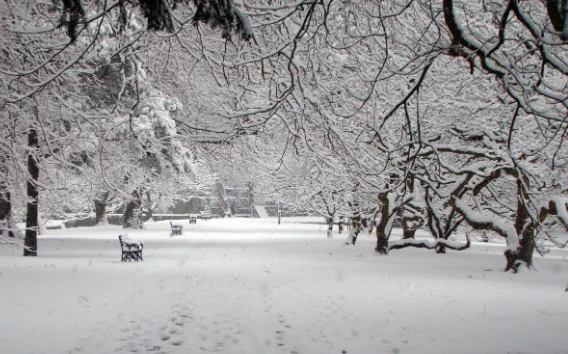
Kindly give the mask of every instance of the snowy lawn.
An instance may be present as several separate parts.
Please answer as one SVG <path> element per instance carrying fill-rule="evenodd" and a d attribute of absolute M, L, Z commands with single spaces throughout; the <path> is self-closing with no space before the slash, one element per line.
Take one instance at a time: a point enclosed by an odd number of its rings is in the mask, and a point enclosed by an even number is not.
<path fill-rule="evenodd" d="M 0 248 L 0 353 L 119 353 L 142 352 L 165 353 L 346 353 L 568 353 L 568 293 L 564 292 L 568 278 L 568 252 L 556 251 L 547 258 L 535 257 L 539 271 L 524 271 L 517 275 L 501 272 L 504 265 L 503 245 L 474 243 L 471 250 L 438 255 L 432 251 L 413 249 L 397 250 L 385 257 L 374 254 L 372 237 L 362 236 L 355 247 L 342 244 L 346 234 L 325 238 L 326 225 L 286 220 L 281 226 L 273 219 L 200 220 L 194 226 L 183 220 L 184 235 L 171 238 L 169 221 L 147 223 L 145 229 L 130 235 L 144 239 L 144 263 L 121 263 L 117 236 L 124 231 L 115 226 L 50 230 L 39 241 L 39 258 L 22 258 L 19 250 Z"/>

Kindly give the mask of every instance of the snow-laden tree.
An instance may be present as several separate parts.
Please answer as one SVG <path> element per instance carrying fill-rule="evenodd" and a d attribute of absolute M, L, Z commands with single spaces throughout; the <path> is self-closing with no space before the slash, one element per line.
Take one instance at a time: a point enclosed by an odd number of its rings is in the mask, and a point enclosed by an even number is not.
<path fill-rule="evenodd" d="M 108 198 L 110 193 L 128 199 L 135 204 L 131 214 L 139 213 L 142 198 L 151 206 L 158 198 L 171 200 L 177 186 L 195 185 L 196 181 L 192 155 L 184 140 L 179 138 L 174 117 L 183 105 L 175 98 L 154 87 L 148 78 L 142 57 L 145 53 L 141 46 L 141 39 L 146 40 L 145 45 L 151 45 L 148 38 L 160 39 L 147 33 L 146 28 L 158 30 L 138 19 L 139 4 L 89 2 L 37 3 L 33 1 L 15 2 L 2 2 L 2 41 L 6 44 L 2 50 L 0 103 L 11 119 L 8 125 L 18 127 L 17 133 L 9 137 L 17 149 L 8 150 L 7 158 L 14 161 L 13 166 L 23 167 L 20 173 L 28 179 L 28 210 L 26 234 L 26 254 L 36 255 L 37 227 L 39 192 L 53 196 L 66 189 L 69 196 L 73 195 L 69 185 L 85 187 L 90 181 L 90 188 L 76 188 L 80 200 L 90 193 L 89 199 L 99 201 Z M 77 18 L 68 7 L 71 3 L 84 5 L 73 33 L 65 33 L 59 28 L 68 26 Z M 7 197 L 9 177 L 17 172 L 9 171 L 3 174 L 3 196 Z"/>
<path fill-rule="evenodd" d="M 565 193 L 562 188 L 551 188 L 543 194 L 542 185 L 550 186 L 540 176 L 557 175 L 552 185 L 561 186 L 564 150 L 566 58 L 566 42 L 562 30 L 565 19 L 560 1 L 542 2 L 501 1 L 489 4 L 479 1 L 409 1 L 400 2 L 329 2 L 298 4 L 285 1 L 266 3 L 259 0 L 242 4 L 251 20 L 259 47 L 230 47 L 232 55 L 222 58 L 223 67 L 235 70 L 226 76 L 241 83 L 236 88 L 240 107 L 229 112 L 228 116 L 244 130 L 252 131 L 271 121 L 282 120 L 289 128 L 291 145 L 296 146 L 298 141 L 321 157 L 333 148 L 350 172 L 380 193 L 396 207 L 384 207 L 389 217 L 408 201 L 404 197 L 408 178 L 418 178 L 429 196 L 446 183 L 439 203 L 446 208 L 445 225 L 431 229 L 437 238 L 445 240 L 457 224 L 466 220 L 472 227 L 495 229 L 508 240 L 508 269 L 516 258 L 526 260 L 533 249 L 519 240 L 531 243 L 535 236 L 529 228 L 519 226 L 514 233 L 502 230 L 500 217 L 490 217 L 474 204 L 477 197 L 488 194 L 494 179 L 514 179 L 516 188 L 507 188 L 508 196 L 521 201 L 515 212 L 517 225 L 539 224 L 537 210 L 557 193 Z M 481 135 L 469 127 L 463 130 L 442 126 L 430 125 L 421 133 L 422 121 L 416 121 L 412 132 L 406 122 L 416 110 L 415 120 L 438 115 L 460 92 L 458 88 L 442 86 L 446 91 L 435 90 L 447 77 L 457 78 L 467 84 L 482 80 L 481 90 L 458 104 L 453 115 L 446 111 L 444 117 L 455 121 L 457 115 L 468 114 L 469 104 L 480 110 L 476 115 Z M 485 112 L 482 106 L 489 94 L 495 95 L 485 103 L 503 107 Z M 434 68 L 451 63 L 451 58 L 460 65 L 448 66 L 444 75 Z M 538 136 L 524 143 L 526 130 L 535 131 Z M 390 223 L 384 222 L 376 232 L 382 236 Z M 444 99 L 431 101 L 434 93 L 441 94 Z M 483 223 L 476 222 L 475 216 L 487 216 Z M 489 204 L 500 204 L 492 195 Z M 535 168 L 546 173 L 528 173 Z M 431 167 L 436 165 L 441 168 L 431 173 Z M 433 224 L 437 217 L 430 212 Z M 451 189 L 462 196 L 451 195 Z M 528 191 L 541 185 L 541 190 Z"/>

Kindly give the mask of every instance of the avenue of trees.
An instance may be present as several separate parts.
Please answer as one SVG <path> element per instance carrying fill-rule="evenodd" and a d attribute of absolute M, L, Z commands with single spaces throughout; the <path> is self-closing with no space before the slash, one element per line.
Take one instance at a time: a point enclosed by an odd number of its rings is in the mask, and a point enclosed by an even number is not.
<path fill-rule="evenodd" d="M 158 205 L 172 204 L 179 190 L 215 185 L 227 161 L 246 161 L 248 174 L 260 176 L 258 184 L 284 202 L 313 210 L 331 223 L 340 216 L 352 218 L 348 242 L 355 244 L 358 234 L 372 227 L 377 239 L 375 250 L 381 254 L 404 247 L 428 248 L 442 254 L 448 249 L 466 249 L 471 241 L 453 242 L 451 235 L 482 231 L 506 240 L 506 270 L 531 265 L 534 252 L 545 254 L 548 246 L 567 246 L 557 235 L 568 229 L 567 190 L 568 147 L 568 2 L 561 0 L 459 0 L 323 0 L 319 1 L 285 0 L 55 0 L 51 1 L 7 0 L 0 2 L 0 220 L 4 242 L 10 242 L 16 217 L 26 219 L 25 255 L 37 254 L 38 210 L 95 212 L 99 218 L 112 209 L 123 207 L 125 227 L 140 227 Z M 403 240 L 389 241 L 395 220 L 403 226 Z M 414 240 L 414 233 L 419 227 L 429 231 L 433 241 Z"/>

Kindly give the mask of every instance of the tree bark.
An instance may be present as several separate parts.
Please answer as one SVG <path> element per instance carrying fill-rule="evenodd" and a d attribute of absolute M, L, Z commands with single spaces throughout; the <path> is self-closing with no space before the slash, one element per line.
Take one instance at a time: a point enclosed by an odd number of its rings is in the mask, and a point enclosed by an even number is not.
<path fill-rule="evenodd" d="M 144 196 L 146 200 L 147 209 L 143 207 L 142 202 L 141 205 L 141 219 L 142 223 L 149 221 L 152 218 L 154 209 L 154 204 L 152 200 L 151 193 L 151 191 L 141 191 L 140 193 L 141 197 L 141 201 Z"/>
<path fill-rule="evenodd" d="M 415 228 L 409 226 L 408 223 L 413 221 L 411 219 L 403 218 L 401 224 L 402 222 L 403 235 L 402 239 L 414 239 L 416 230 Z"/>
<path fill-rule="evenodd" d="M 382 255 L 384 255 L 388 254 L 388 250 L 389 246 L 388 242 L 389 238 L 385 233 L 380 227 L 380 223 L 377 227 L 376 232 L 377 242 L 376 244 L 375 251 Z"/>
<path fill-rule="evenodd" d="M 231 217 L 232 215 L 230 207 L 225 197 L 225 191 L 223 186 L 221 182 L 217 182 L 216 184 L 216 188 L 219 206 L 223 212 L 224 213 L 223 217 Z"/>
<path fill-rule="evenodd" d="M 37 256 L 38 213 L 38 202 L 39 192 L 37 186 L 40 171 L 37 159 L 34 153 L 37 149 L 38 145 L 38 137 L 37 130 L 31 127 L 28 133 L 28 143 L 29 151 L 27 159 L 28 178 L 27 183 L 27 198 L 28 196 L 26 223 L 26 228 L 24 246 L 24 256 Z"/>
<path fill-rule="evenodd" d="M 351 222 L 350 226 L 351 226 L 350 234 L 348 239 L 351 244 L 355 246 L 358 236 L 362 229 L 362 220 L 360 215 L 356 214 L 351 218 Z"/>
<path fill-rule="evenodd" d="M 327 231 L 327 236 L 328 238 L 332 238 L 333 220 L 334 219 L 329 217 L 325 219 L 328 226 Z"/>
<path fill-rule="evenodd" d="M 519 240 L 520 248 L 517 255 L 518 259 L 526 263 L 527 267 L 531 268 L 533 264 L 532 259 L 534 253 L 535 245 L 534 240 L 533 227 L 531 226 L 526 229 L 531 229 L 522 233 Z"/>
<path fill-rule="evenodd" d="M 249 209 L 251 213 L 250 216 L 252 219 L 254 216 L 254 201 L 253 188 L 253 184 L 250 180 L 248 184 L 249 202 Z"/>
<path fill-rule="evenodd" d="M 12 210 L 11 195 L 9 191 L 5 180 L 0 180 L 0 236 L 9 237 L 15 237 L 14 226 L 12 215 Z M 2 173 L 6 176 L 8 172 L 7 167 L 7 161 L 6 155 L 0 155 L 0 168 Z"/>
<path fill-rule="evenodd" d="M 357 238 L 362 229 L 363 220 L 361 216 L 361 210 L 358 198 L 360 197 L 357 192 L 360 186 L 358 182 L 356 182 L 352 189 L 353 200 L 348 203 L 349 207 L 351 211 L 350 226 L 350 232 L 348 237 L 346 241 L 346 245 L 350 243 L 355 246 Z"/>
<path fill-rule="evenodd" d="M 379 221 L 376 230 L 377 243 L 375 249 L 377 253 L 384 255 L 388 254 L 389 247 L 388 243 L 390 236 L 389 230 L 387 230 L 390 217 L 389 212 L 389 204 L 388 193 L 381 193 L 378 198 L 380 206 Z"/>
<path fill-rule="evenodd" d="M 141 217 L 141 198 L 138 190 L 135 190 L 132 194 L 132 198 L 126 202 L 125 208 L 123 216 L 123 228 L 141 229 L 143 224 Z"/>
<path fill-rule="evenodd" d="M 535 247 L 534 236 L 535 229 L 533 220 L 531 220 L 529 213 L 524 202 L 524 191 L 522 178 L 524 179 L 524 183 L 528 185 L 529 180 L 522 175 L 517 178 L 517 213 L 515 221 L 515 229 L 519 237 L 519 241 L 520 247 L 516 255 L 517 259 L 524 262 L 528 268 L 532 267 L 532 258 Z"/>
<path fill-rule="evenodd" d="M 11 196 L 4 183 L 0 181 L 0 236 L 15 237 L 15 234 L 12 228 L 13 223 L 12 216 Z"/>
<path fill-rule="evenodd" d="M 103 192 L 100 197 L 101 198 L 96 198 L 94 201 L 95 213 L 95 222 L 97 225 L 106 223 L 106 213 L 107 203 L 109 195 L 109 194 L 108 190 L 107 192 Z"/>

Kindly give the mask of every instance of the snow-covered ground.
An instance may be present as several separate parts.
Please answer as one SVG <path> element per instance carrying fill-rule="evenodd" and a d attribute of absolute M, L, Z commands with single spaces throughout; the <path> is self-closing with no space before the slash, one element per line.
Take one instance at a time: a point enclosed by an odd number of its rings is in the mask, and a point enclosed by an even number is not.
<path fill-rule="evenodd" d="M 200 220 L 194 226 L 183 220 L 184 235 L 172 238 L 168 221 L 145 224 L 147 228 L 130 236 L 144 239 L 144 263 L 121 263 L 117 236 L 124 231 L 115 226 L 50 230 L 40 240 L 38 258 L 23 258 L 19 249 L 0 248 L 0 353 L 197 353 L 265 354 L 276 353 L 365 353 L 567 353 L 568 293 L 564 292 L 568 279 L 568 252 L 559 249 L 546 258 L 535 257 L 539 271 L 524 271 L 516 275 L 504 272 L 503 245 L 475 243 L 470 250 L 439 255 L 427 250 L 409 249 L 394 251 L 385 257 L 374 254 L 372 236 L 361 236 L 356 247 L 343 245 L 345 234 L 326 239 L 324 224 L 291 222 L 288 218 L 279 226 L 274 219 Z"/>

